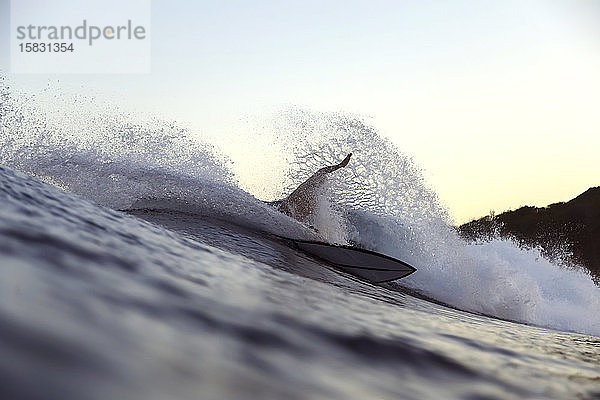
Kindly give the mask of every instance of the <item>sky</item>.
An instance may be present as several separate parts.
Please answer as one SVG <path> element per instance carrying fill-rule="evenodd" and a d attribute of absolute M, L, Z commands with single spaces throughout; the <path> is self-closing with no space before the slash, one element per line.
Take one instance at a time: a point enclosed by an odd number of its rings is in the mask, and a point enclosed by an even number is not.
<path fill-rule="evenodd" d="M 45 86 L 49 80 L 66 86 L 91 91 L 150 112 L 155 112 L 201 130 L 216 129 L 230 119 L 292 105 L 318 111 L 341 111 L 366 116 L 373 126 L 424 169 L 426 177 L 457 223 L 525 205 L 541 206 L 570 199 L 592 186 L 600 186 L 600 1 L 511 0 L 495 1 L 352 1 L 152 1 L 151 46 L 151 74 L 8 75 L 19 85 L 34 91 Z M 9 0 L 0 0 L 0 71 L 9 70 Z"/>

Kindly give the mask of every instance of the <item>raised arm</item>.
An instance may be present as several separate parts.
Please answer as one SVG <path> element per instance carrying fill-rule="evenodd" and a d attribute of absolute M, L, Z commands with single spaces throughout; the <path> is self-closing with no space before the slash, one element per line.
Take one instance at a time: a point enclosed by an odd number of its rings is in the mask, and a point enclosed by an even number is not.
<path fill-rule="evenodd" d="M 349 162 L 350 159 L 353 153 L 349 153 L 345 158 L 343 161 L 336 165 L 330 166 L 325 167 L 320 169 L 317 173 L 329 173 L 346 166 Z"/>
<path fill-rule="evenodd" d="M 279 206 L 279 211 L 288 215 L 302 222 L 312 211 L 315 205 L 316 201 L 317 192 L 324 182 L 327 174 L 346 166 L 349 162 L 352 152 L 346 156 L 344 160 L 338 164 L 331 166 L 323 167 L 295 189 Z"/>

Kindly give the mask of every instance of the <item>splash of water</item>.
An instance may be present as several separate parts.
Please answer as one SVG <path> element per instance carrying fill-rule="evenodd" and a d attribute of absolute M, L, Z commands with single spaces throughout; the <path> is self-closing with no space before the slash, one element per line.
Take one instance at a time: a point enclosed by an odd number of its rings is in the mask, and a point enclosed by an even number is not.
<path fill-rule="evenodd" d="M 287 193 L 321 166 L 337 163 L 350 151 L 354 154 L 351 163 L 331 177 L 311 222 L 331 241 L 343 243 L 349 241 L 402 259 L 414 265 L 419 271 L 401 282 L 434 298 L 464 309 L 554 328 L 600 335 L 600 292 L 589 276 L 580 270 L 562 268 L 543 258 L 537 249 L 524 250 L 511 241 L 497 239 L 483 244 L 469 244 L 458 236 L 434 191 L 426 185 L 421 171 L 413 161 L 361 119 L 341 113 L 319 113 L 291 108 L 278 114 L 262 127 L 261 135 L 272 138 L 274 160 L 279 158 L 279 165 L 289 165 L 279 183 Z M 2 81 L 0 85 L 0 163 L 34 175 L 101 204 L 115 208 L 125 208 L 151 200 L 165 206 L 233 220 L 239 223 L 288 236 L 310 235 L 310 231 L 272 209 L 238 187 L 246 185 L 237 181 L 230 168 L 232 164 L 208 142 L 199 140 L 178 125 L 155 120 L 141 121 L 91 99 L 77 97 L 56 101 L 56 91 L 30 96 L 16 93 Z M 261 156 L 245 163 L 261 163 Z M 44 96 L 53 97 L 53 102 L 44 101 Z"/>
<path fill-rule="evenodd" d="M 136 121 L 134 116 L 126 114 L 92 98 L 74 95 L 69 96 L 52 89 L 30 96 L 18 93 L 15 97 L 6 85 L 0 85 L 2 89 L 1 138 L 3 144 L 0 162 L 36 176 L 101 204 L 116 208 L 126 207 L 141 196 L 149 196 L 155 193 L 167 193 L 175 197 L 184 195 L 187 181 L 197 179 L 204 181 L 234 184 L 234 178 L 227 168 L 228 160 L 218 154 L 211 145 L 193 138 L 187 130 L 173 123 L 158 120 Z"/>
<path fill-rule="evenodd" d="M 488 314 L 502 318 L 560 329 L 600 335 L 600 290 L 587 272 L 580 268 L 566 268 L 543 257 L 539 249 L 524 249 L 511 240 L 496 239 L 483 243 L 468 243 L 460 237 L 434 191 L 426 185 L 422 172 L 410 158 L 398 151 L 395 146 L 358 118 L 339 113 L 326 114 L 293 109 L 278 115 L 274 124 L 276 133 L 287 153 L 296 159 L 289 172 L 292 187 L 318 168 L 338 161 L 348 152 L 353 152 L 352 162 L 327 186 L 327 198 L 345 209 L 333 215 L 329 223 L 346 229 L 345 237 L 368 248 L 402 259 L 417 267 L 418 271 L 400 283 L 438 300 L 466 310 Z M 340 214 L 347 220 L 344 224 L 338 221 Z M 321 224 L 326 224 L 328 219 L 321 217 Z"/>
<path fill-rule="evenodd" d="M 58 88 L 49 88 L 44 92 L 34 95 L 16 92 L 2 80 L 0 84 L 1 103 L 0 108 L 0 163 L 30 174 L 101 205 L 117 209 L 142 208 L 163 208 L 236 221 L 242 225 L 290 237 L 317 238 L 311 230 L 288 217 L 282 218 L 281 214 L 238 187 L 234 174 L 230 171 L 231 161 L 211 144 L 175 123 L 152 118 L 148 120 L 127 114 L 104 102 L 88 97 L 64 94 Z"/>

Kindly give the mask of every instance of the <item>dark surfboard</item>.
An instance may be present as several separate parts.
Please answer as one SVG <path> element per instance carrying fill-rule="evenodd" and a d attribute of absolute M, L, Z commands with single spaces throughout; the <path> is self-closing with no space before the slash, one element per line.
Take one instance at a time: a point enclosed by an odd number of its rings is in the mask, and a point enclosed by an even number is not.
<path fill-rule="evenodd" d="M 404 262 L 382 254 L 367 250 L 349 246 L 335 245 L 323 242 L 298 240 L 261 232 L 218 220 L 178 211 L 149 209 L 125 210 L 123 211 L 178 232 L 189 234 L 203 242 L 228 251 L 239 252 L 245 256 L 270 265 L 277 265 L 276 260 L 269 256 L 265 259 L 261 258 L 264 254 L 253 250 L 252 245 L 239 247 L 239 243 L 246 243 L 242 238 L 251 238 L 254 245 L 258 239 L 262 243 L 268 240 L 275 240 L 287 248 L 294 249 L 310 256 L 316 260 L 324 262 L 337 269 L 373 283 L 380 283 L 400 279 L 414 273 L 416 269 Z M 240 235 L 236 241 L 223 240 L 222 230 L 231 230 Z M 210 229 L 217 226 L 219 230 Z"/>
<path fill-rule="evenodd" d="M 336 245 L 320 242 L 295 240 L 290 239 L 298 249 L 312 256 L 325 261 L 346 272 L 374 283 L 381 283 L 400 279 L 409 275 L 416 271 L 415 268 L 404 262 L 388 256 L 367 250 L 349 246 Z"/>

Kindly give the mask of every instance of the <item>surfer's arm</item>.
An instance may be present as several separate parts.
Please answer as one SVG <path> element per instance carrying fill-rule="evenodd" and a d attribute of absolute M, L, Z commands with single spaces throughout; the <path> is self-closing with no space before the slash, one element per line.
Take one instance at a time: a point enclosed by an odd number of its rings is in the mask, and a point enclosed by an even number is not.
<path fill-rule="evenodd" d="M 327 174 L 346 166 L 349 162 L 352 152 L 346 156 L 344 160 L 338 164 L 331 166 L 324 167 L 319 170 L 299 186 L 285 199 L 281 203 L 278 208 L 278 210 L 299 220 L 303 220 L 307 215 L 311 213 L 317 190 L 324 182 Z"/>
<path fill-rule="evenodd" d="M 331 166 L 324 167 L 319 170 L 304 182 L 295 190 L 287 197 L 289 198 L 293 197 L 296 193 L 305 192 L 311 192 L 311 193 L 323 183 L 325 175 L 346 166 L 349 162 L 352 153 L 349 153 L 341 163 Z"/>

